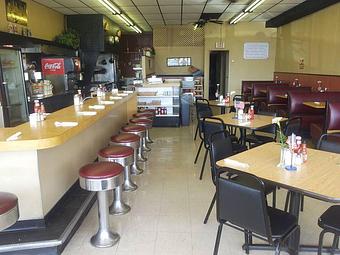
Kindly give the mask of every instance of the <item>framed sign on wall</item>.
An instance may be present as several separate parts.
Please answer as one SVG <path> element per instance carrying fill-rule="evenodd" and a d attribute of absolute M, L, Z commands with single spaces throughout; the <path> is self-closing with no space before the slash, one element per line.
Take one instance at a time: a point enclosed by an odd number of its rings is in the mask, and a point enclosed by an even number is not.
<path fill-rule="evenodd" d="M 246 42 L 248 43 L 244 43 L 244 59 L 249 60 L 254 59 L 252 60 L 268 59 L 269 57 L 269 43 L 265 42 Z"/>
<path fill-rule="evenodd" d="M 16 23 L 22 25 L 27 26 L 28 19 L 27 16 L 27 4 L 24 2 L 20 0 L 7 0 L 5 1 L 6 7 L 6 12 L 7 20 L 10 22 Z"/>

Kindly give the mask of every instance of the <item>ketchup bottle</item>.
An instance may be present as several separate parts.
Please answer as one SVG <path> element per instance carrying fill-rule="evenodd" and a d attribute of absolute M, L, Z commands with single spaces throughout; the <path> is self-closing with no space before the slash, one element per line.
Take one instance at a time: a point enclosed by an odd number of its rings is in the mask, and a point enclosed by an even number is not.
<path fill-rule="evenodd" d="M 249 119 L 252 120 L 254 119 L 254 107 L 255 106 L 251 105 L 248 111 Z"/>

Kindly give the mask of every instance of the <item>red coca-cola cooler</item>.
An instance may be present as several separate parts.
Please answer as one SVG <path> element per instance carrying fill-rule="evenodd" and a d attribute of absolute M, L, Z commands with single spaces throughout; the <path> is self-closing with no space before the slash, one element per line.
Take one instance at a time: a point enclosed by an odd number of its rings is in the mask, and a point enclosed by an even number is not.
<path fill-rule="evenodd" d="M 80 74 L 81 70 L 80 59 L 77 57 L 50 57 L 48 58 L 42 58 L 41 62 L 42 64 L 42 71 L 43 79 L 50 80 L 53 86 L 53 94 L 59 94 L 67 92 L 67 91 L 75 89 L 76 84 L 81 78 Z"/>

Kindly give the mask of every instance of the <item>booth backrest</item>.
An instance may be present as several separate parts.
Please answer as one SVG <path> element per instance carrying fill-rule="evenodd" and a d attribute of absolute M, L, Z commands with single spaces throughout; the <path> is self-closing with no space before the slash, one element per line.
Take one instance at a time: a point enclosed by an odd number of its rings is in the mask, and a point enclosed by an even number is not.
<path fill-rule="evenodd" d="M 252 88 L 252 97 L 266 97 L 266 94 L 260 91 L 263 90 L 267 90 L 268 87 L 288 87 L 288 84 L 277 84 L 273 82 L 271 83 L 253 83 Z"/>
<path fill-rule="evenodd" d="M 340 99 L 340 92 L 326 92 L 322 93 L 316 92 L 304 92 L 288 91 L 288 109 L 289 117 L 302 117 L 302 128 L 304 132 L 309 132 L 311 123 L 317 124 L 322 126 L 325 120 L 325 109 L 319 109 L 307 106 L 302 103 L 305 102 L 315 102 L 313 101 L 325 102 L 329 100 L 331 101 L 335 101 Z"/>
<path fill-rule="evenodd" d="M 287 99 L 278 97 L 276 96 L 280 95 L 284 95 L 288 93 L 289 91 L 304 92 L 311 92 L 311 87 L 296 87 L 278 86 L 271 86 L 267 88 L 267 103 L 270 104 L 287 104 Z"/>
<path fill-rule="evenodd" d="M 326 120 L 325 125 L 326 131 L 337 130 L 337 131 L 340 130 L 340 99 L 339 97 L 338 102 L 334 102 L 330 101 L 327 103 L 326 116 Z"/>
<path fill-rule="evenodd" d="M 242 88 L 242 94 L 250 94 L 252 89 L 252 84 L 255 83 L 275 83 L 272 81 L 242 81 L 241 90 Z"/>

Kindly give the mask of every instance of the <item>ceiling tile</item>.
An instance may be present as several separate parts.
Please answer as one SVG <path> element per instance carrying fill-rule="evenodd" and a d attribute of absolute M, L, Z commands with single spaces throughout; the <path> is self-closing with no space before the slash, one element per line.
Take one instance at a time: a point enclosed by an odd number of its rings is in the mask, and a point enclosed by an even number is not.
<path fill-rule="evenodd" d="M 80 14 L 97 14 L 97 12 L 96 11 L 92 9 L 87 7 L 85 8 L 82 7 L 78 8 L 74 7 L 76 8 L 71 8 L 72 10 Z"/>
<path fill-rule="evenodd" d="M 59 12 L 66 15 L 70 15 L 79 14 L 67 8 L 61 7 L 63 8 L 52 8 L 55 10 L 58 12 Z"/>
<path fill-rule="evenodd" d="M 183 8 L 183 12 L 190 13 L 201 13 L 204 7 L 204 5 L 184 5 Z"/>
<path fill-rule="evenodd" d="M 133 3 L 129 0 L 116 0 L 112 1 L 118 6 L 121 7 L 134 6 Z M 97 0 L 96 0 L 94 1 L 99 1 Z"/>
<path fill-rule="evenodd" d="M 204 10 L 204 13 L 222 13 L 225 9 L 227 6 L 226 4 L 222 5 L 220 4 L 210 5 L 210 4 L 206 6 Z"/>
<path fill-rule="evenodd" d="M 71 0 L 73 1 L 67 0 L 53 0 L 57 3 L 64 6 L 65 7 L 87 7 L 86 5 L 81 2 L 77 0 Z"/>
<path fill-rule="evenodd" d="M 142 5 L 157 5 L 157 4 L 156 0 L 133 0 L 133 1 L 137 6 Z"/>
<path fill-rule="evenodd" d="M 170 0 L 172 1 L 166 0 L 158 0 L 159 4 L 162 5 L 181 5 L 181 0 Z"/>
<path fill-rule="evenodd" d="M 159 9 L 157 5 L 152 5 L 154 6 L 138 6 L 139 10 L 144 14 L 150 14 L 159 13 Z"/>
<path fill-rule="evenodd" d="M 181 6 L 179 5 L 170 6 L 168 5 L 160 5 L 161 9 L 163 13 L 180 13 L 181 11 Z"/>
<path fill-rule="evenodd" d="M 176 14 L 163 14 L 164 18 L 167 19 L 181 19 L 181 17 L 180 13 Z"/>
<path fill-rule="evenodd" d="M 198 4 L 204 5 L 206 2 L 206 0 L 183 0 L 183 4 L 186 5 L 200 5 Z"/>
<path fill-rule="evenodd" d="M 36 2 L 42 5 L 49 7 L 58 7 L 62 8 L 63 6 L 59 4 L 52 0 L 36 0 L 33 2 Z"/>

